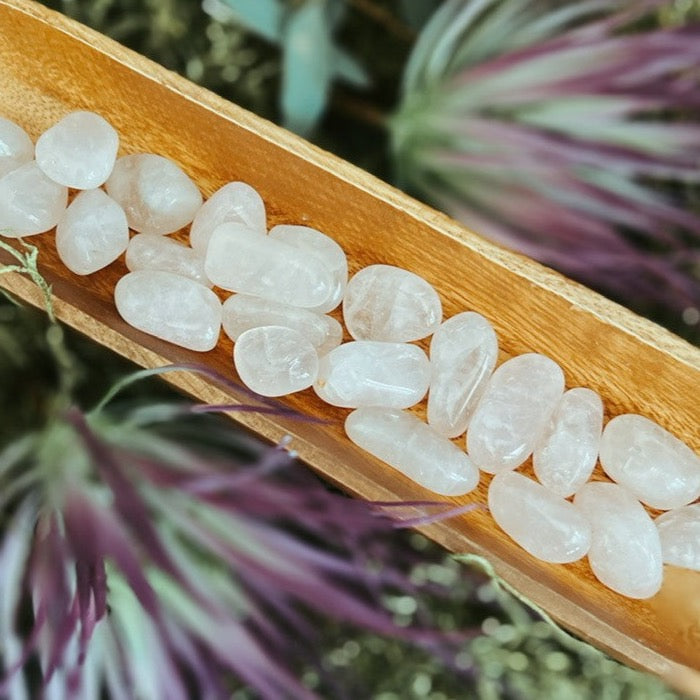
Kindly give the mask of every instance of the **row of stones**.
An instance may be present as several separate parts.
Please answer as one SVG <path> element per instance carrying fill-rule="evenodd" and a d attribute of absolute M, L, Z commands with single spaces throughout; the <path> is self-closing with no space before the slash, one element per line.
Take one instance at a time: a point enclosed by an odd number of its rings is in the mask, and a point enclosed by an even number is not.
<path fill-rule="evenodd" d="M 78 112 L 67 116 L 40 137 L 35 148 L 20 127 L 0 118 L 0 226 L 21 237 L 57 227 L 56 240 L 59 256 L 73 273 L 90 275 L 124 253 L 130 273 L 118 282 L 114 295 L 120 315 L 137 328 L 191 349 L 205 351 L 214 348 L 222 327 L 234 341 L 234 363 L 243 382 L 262 395 L 282 395 L 312 386 L 320 397 L 333 405 L 356 409 L 346 419 L 349 438 L 430 490 L 446 495 L 463 495 L 477 486 L 480 469 L 494 475 L 489 488 L 489 508 L 497 523 L 527 551 L 549 562 L 572 562 L 587 554 L 593 570 L 602 582 L 632 598 L 653 595 L 661 584 L 662 560 L 700 570 L 700 504 L 689 505 L 700 495 L 700 461 L 686 445 L 646 418 L 629 414 L 612 419 L 601 434 L 604 407 L 597 393 L 580 387 L 564 392 L 564 374 L 552 359 L 532 353 L 512 358 L 495 370 L 498 353 L 497 337 L 486 318 L 469 311 L 443 321 L 439 294 L 420 276 L 388 265 L 371 265 L 348 280 L 347 260 L 341 247 L 326 235 L 304 226 L 276 226 L 267 233 L 264 203 L 256 191 L 244 183 L 229 183 L 204 202 L 196 186 L 174 162 L 151 153 L 117 157 L 118 135 L 106 121 L 94 113 Z M 588 482 L 599 455 L 604 471 L 620 485 Z M 354 341 L 342 344 L 342 326 L 327 313 L 342 303 L 345 324 Z M 423 399 L 429 388 L 427 424 L 405 410 Z M 164 237 L 190 223 L 190 248 Z M 539 483 L 513 471 L 531 456 Z M 674 509 L 652 522 L 639 500 L 657 509 Z M 430 358 L 412 342 L 431 335 Z M 211 284 L 236 293 L 222 305 Z M 468 431 L 466 452 L 449 440 Z M 68 188 L 83 189 L 66 210 Z M 129 227 L 139 232 L 129 242 Z"/>

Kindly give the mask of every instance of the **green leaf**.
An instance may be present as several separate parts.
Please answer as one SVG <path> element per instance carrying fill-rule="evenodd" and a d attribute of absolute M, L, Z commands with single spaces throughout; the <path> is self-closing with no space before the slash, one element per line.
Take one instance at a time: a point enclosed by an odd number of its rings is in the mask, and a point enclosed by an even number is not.
<path fill-rule="evenodd" d="M 368 87 L 371 81 L 367 72 L 361 64 L 356 59 L 341 48 L 332 45 L 331 50 L 331 62 L 334 75 L 339 79 L 357 87 Z"/>
<path fill-rule="evenodd" d="M 285 9 L 279 0 L 218 0 L 229 7 L 235 19 L 251 31 L 274 43 L 279 43 L 282 39 L 283 18 Z"/>

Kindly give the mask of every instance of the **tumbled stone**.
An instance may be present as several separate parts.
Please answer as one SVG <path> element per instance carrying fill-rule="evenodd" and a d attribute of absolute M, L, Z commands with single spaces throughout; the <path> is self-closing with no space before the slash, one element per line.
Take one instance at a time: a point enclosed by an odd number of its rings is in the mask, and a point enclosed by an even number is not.
<path fill-rule="evenodd" d="M 675 509 L 669 511 L 656 518 L 655 523 L 659 533 L 661 542 L 663 562 L 677 566 L 700 571 L 700 502 Z"/>
<path fill-rule="evenodd" d="M 218 190 L 206 201 L 197 212 L 190 228 L 190 245 L 204 257 L 212 233 L 220 225 L 224 223 L 238 223 L 262 234 L 266 234 L 266 214 L 264 202 L 258 192 L 248 184 L 241 182 L 232 182 L 225 185 Z"/>
<path fill-rule="evenodd" d="M 88 275 L 107 266 L 119 257 L 126 249 L 129 242 L 129 231 L 125 215 L 120 206 L 101 189 L 84 190 L 78 194 L 68 207 L 58 224 L 56 232 L 56 244 L 59 257 L 69 270 L 80 275 Z"/>
<path fill-rule="evenodd" d="M 0 181 L 0 230 L 3 236 L 14 238 L 37 234 L 53 228 L 58 222 L 66 209 L 68 193 L 67 188 L 51 180 L 43 173 L 34 160 L 33 160 L 6 174 Z"/>
<path fill-rule="evenodd" d="M 536 558 L 553 563 L 566 563 L 575 561 L 586 555 L 591 543 L 591 526 L 585 517 L 572 504 L 535 481 L 515 471 L 504 471 L 494 476 L 489 487 L 488 503 L 491 514 L 496 522 L 513 540 Z"/>
<path fill-rule="evenodd" d="M 8 173 L 33 159 L 34 155 L 34 146 L 29 136 L 19 125 L 8 119 L 0 117 L 0 179 Z"/>
<path fill-rule="evenodd" d="M 439 433 L 451 438 L 460 435 L 466 431 L 471 416 L 493 370 L 498 357 L 498 342 L 491 324 L 480 314 L 473 312 L 465 312 L 456 315 L 445 322 L 435 331 L 430 343 L 430 356 L 432 371 L 427 410 L 427 422 Z"/>
<path fill-rule="evenodd" d="M 413 273 L 394 266 L 378 264 L 366 267 L 354 275 L 348 283 L 343 301 L 343 313 L 345 324 L 351 336 L 357 340 L 369 340 L 393 342 L 407 342 L 427 337 L 437 329 L 442 319 L 442 308 L 440 299 L 435 289 L 425 280 Z"/>
<path fill-rule="evenodd" d="M 355 341 L 342 344 L 320 359 L 318 378 L 314 385 L 314 389 L 320 398 L 332 405 L 349 408 L 368 406 L 381 406 L 391 408 L 407 408 L 419 402 L 426 394 L 430 378 L 430 364 L 425 352 L 415 345 L 372 341 Z"/>
<path fill-rule="evenodd" d="M 467 452 L 480 469 L 489 473 L 493 473 L 516 468 L 526 460 L 532 452 L 547 424 L 564 390 L 564 376 L 562 370 L 552 359 L 537 353 L 527 353 L 510 359 L 497 368 L 489 380 L 470 422 L 467 437 Z"/>
<path fill-rule="evenodd" d="M 345 423 L 346 434 L 355 444 L 385 462 L 425 488 L 444 496 L 459 496 L 471 491 L 478 485 L 479 473 L 466 454 L 448 439 L 438 434 L 428 425 L 409 413 L 396 409 L 389 409 L 375 406 L 356 409 L 348 416 Z"/>
<path fill-rule="evenodd" d="M 692 502 L 700 496 L 700 459 L 687 445 L 650 419 L 634 414 L 625 414 L 613 418 L 604 429 L 600 446 L 600 460 L 603 468 L 610 478 L 628 488 L 637 498 L 651 507 L 665 510 L 679 507 Z"/>
<path fill-rule="evenodd" d="M 656 594 L 662 585 L 663 569 L 660 538 L 652 520 L 642 505 L 625 489 L 616 484 L 597 482 L 589 482 L 578 491 L 574 499 L 574 504 L 588 520 L 592 528 L 591 546 L 587 556 L 593 573 L 604 585 L 627 597 L 641 599 L 648 598 Z"/>
<path fill-rule="evenodd" d="M 126 322 L 140 330 L 167 341 L 195 351 L 207 351 L 213 349 L 218 341 L 221 325 L 221 302 L 213 291 L 189 278 L 167 272 L 151 270 L 139 270 L 129 273 L 119 280 L 115 289 L 115 299 L 117 310 Z"/>
<path fill-rule="evenodd" d="M 336 308 L 342 301 L 348 281 L 348 269 L 347 258 L 342 248 L 333 239 L 319 231 L 310 227 L 295 225 L 277 225 L 270 230 L 269 236 L 285 242 L 320 259 L 332 273 L 335 283 L 335 288 L 328 301 L 313 310 L 319 313 L 326 313 Z"/>
<path fill-rule="evenodd" d="M 333 291 L 334 283 L 330 270 L 318 259 L 282 241 L 262 235 L 240 224 L 226 223 L 218 226 L 211 237 L 205 259 L 205 270 L 208 277 L 215 285 L 230 291 L 257 296 L 305 308 L 313 308 L 325 303 Z"/>
<path fill-rule="evenodd" d="M 234 342 L 245 331 L 258 326 L 284 326 L 296 330 L 313 345 L 320 357 L 338 346 L 342 339 L 342 325 L 332 317 L 278 302 L 242 294 L 234 294 L 223 303 L 223 329 Z"/>
<path fill-rule="evenodd" d="M 533 464 L 535 473 L 540 482 L 549 489 L 565 498 L 574 494 L 590 477 L 597 460 L 603 421 L 603 404 L 599 394 L 587 388 L 574 388 L 564 393 L 559 402 L 540 441 L 533 454 Z"/>
<path fill-rule="evenodd" d="M 318 376 L 318 355 L 312 344 L 294 329 L 281 326 L 260 326 L 243 332 L 234 344 L 234 364 L 241 379 L 248 388 L 264 396 L 281 396 L 309 388 Z"/>
<path fill-rule="evenodd" d="M 112 173 L 106 183 L 107 191 L 125 210 L 130 227 L 139 232 L 157 234 L 168 234 L 174 232 L 188 224 L 202 205 L 202 196 L 194 182 L 187 176 L 177 164 L 167 158 L 153 154 L 133 154 L 121 157 L 117 160 Z"/>
<path fill-rule="evenodd" d="M 207 286 L 211 286 L 211 282 L 207 278 L 204 269 L 204 259 L 195 250 L 161 234 L 135 234 L 129 243 L 126 252 L 126 267 L 131 271 L 142 269 L 159 270 L 169 272 L 187 277 Z"/>
<path fill-rule="evenodd" d="M 111 174 L 115 164 L 119 143 L 118 133 L 104 118 L 94 112 L 78 111 L 69 114 L 44 132 L 37 141 L 35 151 L 38 165 L 48 177 L 62 185 L 78 189 L 93 189 L 103 184 Z"/>

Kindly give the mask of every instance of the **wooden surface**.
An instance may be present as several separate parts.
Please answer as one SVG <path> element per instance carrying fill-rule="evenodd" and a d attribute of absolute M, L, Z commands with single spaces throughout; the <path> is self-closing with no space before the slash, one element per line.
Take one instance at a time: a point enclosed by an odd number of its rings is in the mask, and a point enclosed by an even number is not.
<path fill-rule="evenodd" d="M 446 315 L 476 309 L 494 323 L 501 346 L 501 360 L 530 350 L 548 354 L 563 366 L 568 386 L 589 386 L 604 397 L 607 418 L 627 411 L 651 417 L 700 452 L 700 352 L 675 336 L 533 262 L 495 247 L 452 221 L 360 171 L 280 129 L 199 88 L 96 33 L 26 0 L 0 0 L 0 114 L 21 123 L 33 138 L 72 109 L 97 110 L 115 126 L 122 137 L 121 153 L 148 151 L 174 158 L 196 181 L 206 196 L 229 180 L 244 180 L 258 189 L 267 205 L 269 225 L 289 223 L 312 225 L 334 237 L 348 253 L 352 272 L 370 263 L 394 264 L 422 275 L 440 291 Z M 679 682 L 700 684 L 700 574 L 667 566 L 663 590 L 647 602 L 622 598 L 597 583 L 585 561 L 569 565 L 550 565 L 536 561 L 504 537 L 483 509 L 463 517 L 429 527 L 425 532 L 454 552 L 476 552 L 489 558 L 503 577 L 568 628 L 623 660 Z M 85 279 L 71 274 L 57 260 L 51 233 L 26 239 L 40 247 L 40 268 L 54 287 L 58 317 L 103 344 L 146 367 L 181 361 L 204 363 L 235 379 L 230 342 L 223 338 L 215 351 L 201 354 L 180 349 L 131 329 L 118 317 L 112 302 L 113 286 L 125 270 L 123 260 Z M 357 496 L 372 499 L 415 499 L 431 495 L 353 446 L 343 435 L 344 410 L 326 406 L 309 390 L 287 400 L 286 404 L 328 421 L 322 424 L 247 414 L 236 418 L 270 441 L 289 433 L 302 459 L 325 477 Z M 175 385 L 205 402 L 246 401 L 244 393 L 220 389 L 193 374 L 167 375 Z M 0 282 L 25 300 L 41 303 L 32 284 L 20 276 L 3 276 Z M 477 492 L 456 501 L 485 503 L 488 477 L 484 476 Z"/>

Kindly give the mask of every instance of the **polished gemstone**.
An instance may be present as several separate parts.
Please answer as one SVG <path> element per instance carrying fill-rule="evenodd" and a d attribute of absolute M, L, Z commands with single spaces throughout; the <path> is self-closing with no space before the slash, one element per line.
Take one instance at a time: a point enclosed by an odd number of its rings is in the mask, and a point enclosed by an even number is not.
<path fill-rule="evenodd" d="M 144 234 L 135 234 L 131 240 L 126 251 L 126 265 L 130 271 L 142 269 L 159 270 L 173 273 L 187 277 L 207 286 L 211 286 L 211 282 L 207 278 L 204 269 L 204 259 L 198 252 L 168 237 L 156 234 Z"/>
<path fill-rule="evenodd" d="M 663 559 L 665 563 L 700 571 L 700 502 L 675 509 L 669 511 L 656 518 L 655 523 L 660 535 Z"/>
<path fill-rule="evenodd" d="M 34 146 L 29 136 L 19 125 L 8 119 L 0 117 L 0 178 L 4 177 L 9 172 L 32 160 L 34 156 Z"/>

